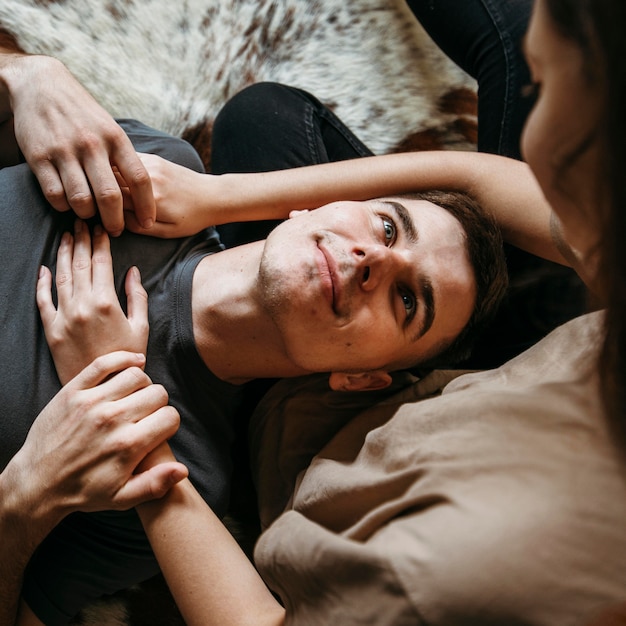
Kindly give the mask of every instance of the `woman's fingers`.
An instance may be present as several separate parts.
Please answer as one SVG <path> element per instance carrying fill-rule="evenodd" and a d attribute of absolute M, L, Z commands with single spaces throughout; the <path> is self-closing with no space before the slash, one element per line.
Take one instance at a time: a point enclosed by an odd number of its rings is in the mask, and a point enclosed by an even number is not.
<path fill-rule="evenodd" d="M 117 304 L 118 300 L 115 290 L 113 267 L 109 237 L 107 233 L 101 226 L 97 225 L 94 229 L 92 260 L 92 289 L 108 297 Z"/>
<path fill-rule="evenodd" d="M 57 252 L 57 261 L 55 279 L 59 307 L 70 301 L 73 294 L 73 277 L 72 269 L 73 247 L 73 238 L 70 233 L 65 232 L 62 237 Z"/>
<path fill-rule="evenodd" d="M 72 295 L 77 294 L 81 295 L 88 294 L 92 291 L 92 252 L 91 237 L 87 226 L 82 220 L 78 219 L 75 221 L 74 234 L 74 241 L 71 266 L 73 290 Z"/>
<path fill-rule="evenodd" d="M 39 310 L 41 319 L 45 330 L 53 323 L 57 312 L 52 299 L 52 276 L 51 272 L 47 267 L 41 266 L 36 288 L 36 300 Z"/>
<path fill-rule="evenodd" d="M 109 298 L 115 293 L 114 278 L 109 236 L 100 225 L 94 227 L 93 246 L 88 226 L 81 220 L 76 220 L 73 238 L 68 232 L 63 235 L 57 253 L 56 284 L 58 295 L 59 309 L 66 309 L 67 315 L 73 312 L 80 313 L 71 305 L 71 301 L 74 297 L 80 302 L 87 302 L 92 296 L 98 292 Z M 47 306 L 48 302 L 43 292 L 46 286 L 46 276 L 41 286 L 42 291 L 41 295 L 43 303 Z M 141 285 L 139 291 L 143 291 Z"/>
<path fill-rule="evenodd" d="M 129 322 L 134 331 L 138 333 L 147 335 L 149 330 L 148 315 L 148 296 L 141 282 L 141 278 L 140 273 L 137 267 L 132 267 L 127 274 L 125 283 L 125 287 L 127 299 L 127 314 Z"/>

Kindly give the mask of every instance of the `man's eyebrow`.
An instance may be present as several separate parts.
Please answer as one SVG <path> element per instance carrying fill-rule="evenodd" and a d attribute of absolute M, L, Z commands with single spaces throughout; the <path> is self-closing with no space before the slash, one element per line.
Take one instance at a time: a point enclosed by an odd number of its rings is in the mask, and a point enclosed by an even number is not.
<path fill-rule="evenodd" d="M 392 207 L 402 227 L 404 234 L 411 243 L 417 243 L 419 239 L 419 236 L 413 220 L 409 212 L 405 206 L 398 201 L 390 200 L 380 200 L 381 203 Z"/>
<path fill-rule="evenodd" d="M 431 327 L 433 323 L 435 315 L 435 311 L 434 292 L 431 281 L 427 277 L 422 277 L 420 281 L 420 291 L 421 301 L 425 310 L 424 314 L 424 318 L 419 330 L 413 338 L 413 341 L 417 341 L 426 334 Z"/>

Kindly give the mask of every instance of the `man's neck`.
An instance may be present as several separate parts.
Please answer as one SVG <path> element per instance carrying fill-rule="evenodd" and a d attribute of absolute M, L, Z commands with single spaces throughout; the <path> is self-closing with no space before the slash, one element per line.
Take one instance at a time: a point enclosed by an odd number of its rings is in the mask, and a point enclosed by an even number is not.
<path fill-rule="evenodd" d="M 218 378 L 234 384 L 240 384 L 252 379 L 296 376 L 310 373 L 294 365 L 286 354 L 283 342 L 273 321 L 263 306 L 258 289 L 258 272 L 264 244 L 260 241 L 231 249 L 203 258 L 194 272 L 192 295 L 193 327 L 196 346 L 205 364 Z"/>

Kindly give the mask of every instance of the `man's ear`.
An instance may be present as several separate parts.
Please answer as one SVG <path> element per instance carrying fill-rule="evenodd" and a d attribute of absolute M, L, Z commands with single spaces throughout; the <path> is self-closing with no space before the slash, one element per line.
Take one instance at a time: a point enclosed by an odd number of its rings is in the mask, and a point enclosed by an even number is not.
<path fill-rule="evenodd" d="M 375 370 L 359 373 L 350 373 L 352 374 L 334 372 L 330 374 L 329 380 L 329 384 L 332 390 L 337 391 L 369 391 L 382 389 L 387 387 L 392 383 L 392 378 L 388 372 L 381 370 Z"/>

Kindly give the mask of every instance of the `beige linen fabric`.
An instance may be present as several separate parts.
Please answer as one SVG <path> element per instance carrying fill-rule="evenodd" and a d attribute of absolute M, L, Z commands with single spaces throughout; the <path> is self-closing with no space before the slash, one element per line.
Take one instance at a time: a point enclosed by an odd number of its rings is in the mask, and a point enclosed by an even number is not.
<path fill-rule="evenodd" d="M 422 393 L 431 394 L 447 373 L 412 383 L 406 379 L 397 382 L 401 390 L 364 409 L 374 396 L 340 398 L 329 392 L 315 399 L 314 388 L 320 381 L 298 381 L 283 404 L 279 402 L 280 386 L 259 409 L 252 442 L 264 522 L 269 523 L 290 495 L 286 508 L 263 534 L 254 554 L 263 577 L 286 603 L 289 624 L 316 624 L 545 625 L 585 624 L 604 606 L 626 598 L 626 469 L 610 442 L 600 405 L 593 365 L 600 339 L 601 314 L 595 313 L 565 324 L 530 350 L 497 370 L 462 375 L 446 385 L 441 395 L 421 400 Z"/>

